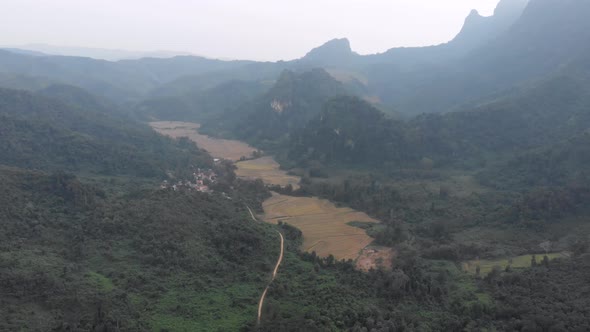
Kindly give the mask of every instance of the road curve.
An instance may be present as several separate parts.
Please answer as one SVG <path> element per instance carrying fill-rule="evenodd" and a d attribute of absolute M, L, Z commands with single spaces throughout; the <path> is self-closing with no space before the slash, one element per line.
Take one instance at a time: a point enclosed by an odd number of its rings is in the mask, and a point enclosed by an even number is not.
<path fill-rule="evenodd" d="M 262 295 L 259 301 L 258 308 L 257 321 L 257 325 L 259 325 L 261 320 L 262 310 L 265 298 L 268 291 L 278 272 L 279 267 L 282 261 L 284 252 L 284 239 L 283 234 L 277 231 L 280 237 L 280 254 L 274 269 L 271 280 L 270 280 L 262 294 Z M 251 207 L 246 206 L 250 214 L 253 221 L 258 221 L 250 208 Z"/>

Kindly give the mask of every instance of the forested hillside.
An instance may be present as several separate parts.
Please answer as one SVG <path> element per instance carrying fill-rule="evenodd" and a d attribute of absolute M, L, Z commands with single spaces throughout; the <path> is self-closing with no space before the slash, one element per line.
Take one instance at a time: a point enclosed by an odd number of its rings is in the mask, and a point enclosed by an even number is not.
<path fill-rule="evenodd" d="M 292 160 L 318 160 L 325 163 L 345 163 L 389 167 L 405 167 L 426 158 L 431 159 L 437 167 L 457 166 L 470 168 L 490 165 L 533 149 L 541 148 L 567 141 L 585 133 L 590 126 L 590 116 L 587 111 L 590 104 L 590 82 L 587 77 L 590 67 L 586 60 L 575 60 L 547 78 L 498 97 L 492 101 L 486 100 L 468 110 L 443 114 L 425 114 L 406 121 L 393 121 L 366 102 L 353 98 L 338 98 L 325 103 L 323 112 L 304 126 L 290 142 L 290 155 Z"/>
<path fill-rule="evenodd" d="M 195 75 L 217 70 L 235 68 L 248 64 L 248 61 L 229 61 L 213 60 L 197 57 L 180 56 L 168 59 L 155 59 L 123 60 L 116 62 L 79 57 L 55 56 L 37 56 L 0 50 L 0 73 L 7 74 L 14 74 L 47 79 L 64 84 L 76 85 L 94 93 L 98 94 L 117 102 L 136 102 L 147 95 L 150 91 L 165 83 L 172 81 L 182 76 L 191 74 Z"/>
<path fill-rule="evenodd" d="M 334 39 L 296 60 L 275 62 L 225 61 L 192 56 L 114 61 L 47 55 L 15 50 L 0 50 L 0 195 L 0 331 L 348 331 L 589 331 L 590 227 L 590 2 L 583 0 L 502 0 L 490 18 L 471 12 L 459 34 L 446 44 L 419 48 L 394 48 L 382 54 L 362 55 L 354 52 L 348 39 Z M 294 203 L 279 215 L 263 218 L 268 197 L 300 196 L 344 208 L 378 222 L 351 221 L 343 225 L 368 239 L 354 260 L 336 260 L 335 254 L 317 255 L 326 240 L 353 239 L 324 221 L 331 218 L 320 212 L 303 221 L 323 229 L 314 236 L 288 223 L 309 212 Z M 199 126 L 199 134 L 244 141 L 254 157 L 264 154 L 264 158 L 239 164 L 210 155 L 188 138 L 171 139 L 158 134 L 145 123 L 153 120 L 199 122 L 178 130 L 187 133 Z M 254 175 L 261 170 L 290 180 L 285 187 L 238 176 L 241 166 Z M 359 264 L 364 254 L 390 253 L 369 258 L 370 269 Z M 258 300 L 267 288 L 259 324 L 257 321 Z M 304 238 L 316 241 L 304 248 Z"/>
<path fill-rule="evenodd" d="M 47 174 L 1 166 L 0 171 L 1 188 L 0 261 L 0 330 L 67 330 L 90 331 L 201 330 L 220 329 L 233 330 L 250 324 L 254 319 L 258 295 L 265 283 L 264 275 L 271 269 L 278 243 L 272 240 L 273 231 L 261 224 L 251 222 L 237 191 L 231 193 L 233 201 L 216 194 L 148 190 L 118 197 L 106 194 L 103 190 L 84 184 L 75 176 L 62 173 Z"/>
<path fill-rule="evenodd" d="M 91 109 L 86 109 L 73 105 L 68 105 L 57 100 L 38 96 L 27 92 L 2 89 L 0 93 L 0 117 L 2 117 L 0 134 L 3 143 L 0 147 L 0 163 L 12 166 L 45 170 L 65 170 L 107 175 L 121 175 L 166 178 L 166 173 L 189 174 L 191 165 L 198 166 L 212 165 L 211 158 L 186 141 L 176 142 L 158 135 L 145 125 L 131 122 L 123 117 L 116 117 L 92 109 L 93 103 L 88 105 Z"/>
<path fill-rule="evenodd" d="M 337 163 L 372 166 L 381 165 L 387 167 L 383 162 L 402 161 L 410 161 L 413 157 L 408 155 L 407 146 L 403 124 L 385 118 L 384 114 L 366 102 L 355 97 L 338 97 L 327 102 L 321 112 L 301 130 L 295 132 L 290 141 L 289 157 L 301 163 L 306 161 L 317 160 L 323 163 Z"/>
<path fill-rule="evenodd" d="M 321 69 L 316 69 L 299 73 L 288 71 L 283 72 L 276 83 L 268 92 L 252 101 L 244 104 L 232 112 L 226 112 L 204 123 L 203 130 L 207 133 L 239 138 L 251 142 L 263 145 L 274 144 L 289 135 L 293 130 L 303 127 L 305 123 L 318 114 L 321 110 L 323 103 L 333 96 L 346 93 L 345 87 L 331 77 L 328 73 Z"/>
<path fill-rule="evenodd" d="M 160 119 L 180 121 L 187 121 L 198 122 L 238 116 L 236 109 L 260 96 L 268 90 L 267 84 L 261 82 L 239 81 L 230 81 L 202 91 L 199 90 L 181 95 L 173 96 L 155 97 L 144 101 L 135 107 L 135 115 L 141 119 Z"/>
<path fill-rule="evenodd" d="M 451 61 L 438 65 L 425 64 L 408 71 L 391 65 L 377 65 L 372 68 L 369 77 L 369 86 L 376 91 L 385 103 L 390 103 L 405 112 L 413 114 L 450 111 L 463 103 L 504 91 L 531 80 L 537 80 L 577 57 L 587 57 L 590 38 L 588 22 L 586 18 L 590 13 L 590 7 L 586 1 L 580 0 L 557 1 L 551 0 L 531 0 L 520 18 L 507 30 L 496 38 L 470 52 L 458 60 Z"/>

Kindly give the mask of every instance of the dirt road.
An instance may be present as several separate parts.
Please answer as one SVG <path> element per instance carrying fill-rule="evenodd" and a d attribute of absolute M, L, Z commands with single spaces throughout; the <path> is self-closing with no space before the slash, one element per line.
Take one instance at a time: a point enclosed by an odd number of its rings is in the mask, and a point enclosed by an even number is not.
<path fill-rule="evenodd" d="M 260 323 L 264 301 L 267 293 L 278 272 L 279 267 L 282 261 L 284 252 L 284 239 L 282 234 L 278 230 L 277 232 L 280 237 L 280 254 L 274 269 L 271 280 L 270 280 L 262 294 L 262 295 L 259 301 L 257 319 L 257 325 L 261 324 Z M 247 206 L 249 212 L 253 221 L 258 221 L 251 209 Z"/>

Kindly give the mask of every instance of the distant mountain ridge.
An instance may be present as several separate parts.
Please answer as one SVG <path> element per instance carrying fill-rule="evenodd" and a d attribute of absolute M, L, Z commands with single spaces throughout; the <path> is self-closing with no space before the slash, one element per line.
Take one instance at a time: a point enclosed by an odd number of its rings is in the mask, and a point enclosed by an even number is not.
<path fill-rule="evenodd" d="M 163 51 L 133 51 L 117 49 L 112 49 L 85 47 L 60 46 L 44 44 L 27 44 L 13 47 L 10 49 L 17 51 L 40 55 L 74 56 L 79 57 L 87 57 L 99 60 L 105 60 L 112 61 L 136 59 L 147 58 L 169 58 L 177 56 L 199 56 L 189 52 Z"/>
<path fill-rule="evenodd" d="M 436 46 L 413 48 L 395 48 L 381 54 L 361 56 L 352 51 L 348 39 L 335 39 L 312 50 L 301 59 L 284 62 L 223 61 L 189 56 L 160 59 L 125 60 L 116 62 L 100 61 L 87 58 L 46 56 L 29 56 L 0 50 L 0 84 L 18 87 L 44 84 L 27 79 L 2 79 L 3 75 L 19 75 L 30 78 L 41 78 L 58 83 L 77 86 L 123 105 L 134 105 L 158 97 L 179 97 L 211 89 L 218 85 L 237 80 L 273 84 L 284 70 L 308 71 L 317 67 L 326 69 L 336 78 L 368 99 L 385 107 L 410 116 L 422 113 L 448 112 L 519 86 L 542 79 L 572 59 L 585 53 L 590 40 L 588 33 L 590 26 L 586 19 L 590 14 L 587 1 L 579 0 L 502 0 L 491 17 L 483 17 L 474 11 L 467 17 L 464 27 L 452 41 Z"/>
<path fill-rule="evenodd" d="M 66 87 L 49 88 L 45 93 L 53 97 L 48 97 L 28 92 L 6 89 L 0 89 L 0 139 L 3 143 L 0 147 L 0 164 L 17 167 L 50 171 L 64 170 L 106 175 L 123 174 L 129 176 L 135 176 L 161 178 L 166 176 L 166 172 L 175 169 L 185 171 L 186 163 L 191 162 L 205 166 L 210 163 L 209 157 L 192 145 L 183 145 L 158 135 L 146 125 L 133 122 L 121 116 L 106 113 L 92 97 Z M 81 99 L 72 99 L 73 96 L 81 96 Z"/>

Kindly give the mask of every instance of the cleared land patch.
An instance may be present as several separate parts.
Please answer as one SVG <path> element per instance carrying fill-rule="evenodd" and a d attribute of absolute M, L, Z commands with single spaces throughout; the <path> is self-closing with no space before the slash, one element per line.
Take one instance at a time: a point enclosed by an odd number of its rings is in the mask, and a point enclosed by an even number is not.
<path fill-rule="evenodd" d="M 382 268 L 386 270 L 391 270 L 393 266 L 393 260 L 395 256 L 395 251 L 391 248 L 379 246 L 370 246 L 364 249 L 363 249 L 360 255 L 356 261 L 355 265 L 358 270 L 364 271 L 368 271 L 371 269 L 375 269 Z"/>
<path fill-rule="evenodd" d="M 235 140 L 218 139 L 197 133 L 201 125 L 197 123 L 171 121 L 160 121 L 158 122 L 149 122 L 150 126 L 159 133 L 163 135 L 175 138 L 186 137 L 195 142 L 201 148 L 209 152 L 214 157 L 236 161 L 243 157 L 249 157 L 257 149 L 243 142 Z"/>
<path fill-rule="evenodd" d="M 271 156 L 267 156 L 257 159 L 244 161 L 236 163 L 237 168 L 236 175 L 243 178 L 254 179 L 262 179 L 265 184 L 278 185 L 283 186 L 292 185 L 294 189 L 298 189 L 300 178 L 296 176 L 288 175 L 286 171 L 280 170 L 280 166 Z"/>
<path fill-rule="evenodd" d="M 478 264 L 480 267 L 480 275 L 483 276 L 487 275 L 496 266 L 503 270 L 509 265 L 513 268 L 526 268 L 531 267 L 532 253 L 527 255 L 524 255 L 513 257 L 511 263 L 509 258 L 489 260 L 475 260 L 462 263 L 463 270 L 471 274 L 475 275 Z M 548 260 L 552 260 L 558 258 L 564 258 L 568 257 L 568 253 L 547 253 Z M 536 258 L 537 264 L 541 264 L 544 256 L 544 254 L 535 254 Z"/>
<path fill-rule="evenodd" d="M 273 196 L 262 204 L 265 212 L 264 220 L 271 223 L 285 222 L 296 227 L 302 231 L 303 239 L 302 250 L 310 252 L 315 251 L 319 256 L 326 257 L 331 254 L 337 259 L 357 259 L 363 249 L 373 241 L 364 230 L 347 224 L 352 221 L 370 222 L 377 223 L 378 221 L 361 212 L 348 208 L 337 207 L 327 200 L 310 197 L 293 197 L 273 193 Z"/>

